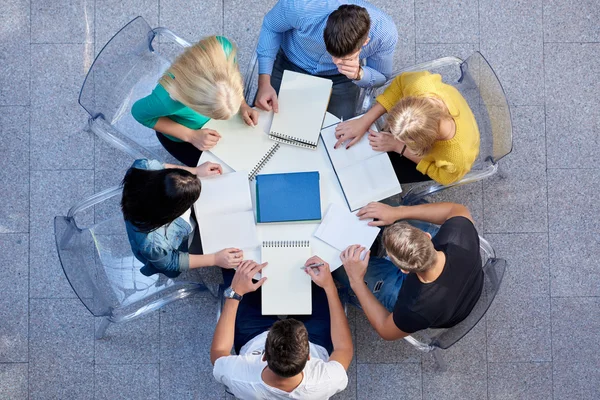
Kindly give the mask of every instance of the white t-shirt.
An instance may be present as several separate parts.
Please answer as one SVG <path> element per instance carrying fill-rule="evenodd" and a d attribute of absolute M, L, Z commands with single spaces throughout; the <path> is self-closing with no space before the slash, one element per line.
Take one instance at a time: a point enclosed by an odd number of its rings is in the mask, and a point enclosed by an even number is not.
<path fill-rule="evenodd" d="M 240 399 L 327 399 L 346 388 L 348 381 L 347 374 L 343 366 L 338 361 L 328 361 L 329 356 L 326 350 L 321 346 L 309 343 L 310 351 L 310 357 L 303 371 L 303 381 L 291 392 L 286 392 L 270 386 L 263 382 L 261 375 L 267 363 L 262 360 L 268 330 L 252 339 L 241 348 L 240 355 L 223 357 L 216 360 L 213 371 L 215 379 L 226 386 L 230 392 Z"/>

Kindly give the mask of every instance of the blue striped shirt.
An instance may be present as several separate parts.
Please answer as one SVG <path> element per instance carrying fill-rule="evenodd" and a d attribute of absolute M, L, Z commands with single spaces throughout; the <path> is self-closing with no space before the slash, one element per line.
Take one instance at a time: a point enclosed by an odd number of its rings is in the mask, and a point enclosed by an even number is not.
<path fill-rule="evenodd" d="M 397 30 L 392 18 L 371 4 L 361 0 L 329 0 L 325 1 L 305 0 L 279 0 L 271 10 L 265 15 L 259 38 L 257 52 L 259 67 L 259 74 L 271 74 L 277 53 L 280 47 L 290 61 L 299 67 L 314 75 L 332 75 L 340 73 L 326 49 L 323 33 L 329 15 L 343 4 L 354 4 L 365 8 L 370 15 L 371 25 L 368 44 L 361 49 L 359 59 L 366 59 L 366 66 L 363 67 L 364 75 L 360 81 L 353 81 L 360 87 L 380 86 L 393 75 L 393 54 L 398 38 Z"/>

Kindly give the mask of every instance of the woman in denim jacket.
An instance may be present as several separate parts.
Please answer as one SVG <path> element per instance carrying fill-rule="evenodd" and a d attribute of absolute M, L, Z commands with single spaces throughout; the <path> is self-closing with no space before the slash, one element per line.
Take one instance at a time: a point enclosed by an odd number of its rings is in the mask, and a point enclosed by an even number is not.
<path fill-rule="evenodd" d="M 137 259 L 145 264 L 140 270 L 146 277 L 160 272 L 171 278 L 177 277 L 180 273 L 189 269 L 215 265 L 224 268 L 235 268 L 244 258 L 241 250 L 233 248 L 225 249 L 213 254 L 190 254 L 189 249 L 191 243 L 190 236 L 199 241 L 199 234 L 192 235 L 196 224 L 191 207 L 199 197 L 201 190 L 201 184 L 198 178 L 222 173 L 221 165 L 208 162 L 194 168 L 161 163 L 155 160 L 140 159 L 135 161 L 123 179 L 123 192 L 121 204 L 131 248 Z"/>

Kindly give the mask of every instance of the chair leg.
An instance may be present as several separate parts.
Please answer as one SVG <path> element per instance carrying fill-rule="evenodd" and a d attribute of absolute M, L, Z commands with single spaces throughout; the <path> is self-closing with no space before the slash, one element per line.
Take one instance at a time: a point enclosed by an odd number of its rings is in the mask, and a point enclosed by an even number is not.
<path fill-rule="evenodd" d="M 444 358 L 440 349 L 436 348 L 430 352 L 433 356 L 435 362 L 436 370 L 440 372 L 442 372 L 446 371 L 448 367 L 447 363 Z"/>
<path fill-rule="evenodd" d="M 105 335 L 107 329 L 110 324 L 111 323 L 107 317 L 102 317 L 100 324 L 98 328 L 95 333 L 95 339 L 100 340 L 98 339 L 102 339 Z"/>

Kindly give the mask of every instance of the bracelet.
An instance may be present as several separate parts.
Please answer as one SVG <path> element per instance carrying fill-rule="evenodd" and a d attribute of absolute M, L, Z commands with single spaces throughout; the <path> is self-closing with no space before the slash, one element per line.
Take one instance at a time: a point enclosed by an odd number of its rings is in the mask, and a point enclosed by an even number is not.
<path fill-rule="evenodd" d="M 407 147 L 407 146 L 405 143 L 404 146 L 400 153 L 399 152 L 400 157 L 403 157 L 403 155 Z"/>

